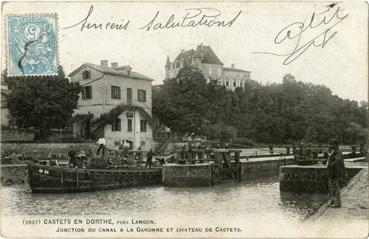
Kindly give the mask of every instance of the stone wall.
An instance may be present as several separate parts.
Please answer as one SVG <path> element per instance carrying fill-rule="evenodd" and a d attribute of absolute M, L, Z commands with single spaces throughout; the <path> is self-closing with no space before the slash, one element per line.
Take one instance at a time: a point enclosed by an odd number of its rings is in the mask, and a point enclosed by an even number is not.
<path fill-rule="evenodd" d="M 289 159 L 281 160 L 271 159 L 267 160 L 263 159 L 264 160 L 242 161 L 241 164 L 241 179 L 243 180 L 272 176 L 278 176 L 280 166 L 288 165 L 294 163 L 294 159 L 290 158 Z"/>
<path fill-rule="evenodd" d="M 328 193 L 328 172 L 325 165 L 320 165 L 303 166 L 291 165 L 287 166 L 282 166 L 280 169 L 280 174 L 279 178 L 280 182 L 280 190 L 283 191 L 299 192 L 318 193 Z M 349 180 L 363 168 L 359 167 L 346 167 Z"/>
<path fill-rule="evenodd" d="M 203 164 L 192 164 L 194 165 L 189 164 L 185 165 L 177 164 L 167 164 L 163 166 L 162 173 L 162 181 L 165 186 L 189 187 L 194 186 L 209 186 L 213 185 L 213 165 L 209 163 L 205 163 Z"/>

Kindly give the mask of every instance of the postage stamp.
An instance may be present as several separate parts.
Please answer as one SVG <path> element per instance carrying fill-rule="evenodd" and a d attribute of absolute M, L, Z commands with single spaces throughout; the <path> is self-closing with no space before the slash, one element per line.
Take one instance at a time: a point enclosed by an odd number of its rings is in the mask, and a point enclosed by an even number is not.
<path fill-rule="evenodd" d="M 39 14 L 37 15 L 31 15 L 7 16 L 8 29 L 8 39 L 7 43 L 8 53 L 8 76 L 18 76 L 57 75 L 58 71 L 57 62 L 58 47 L 57 46 L 57 14 Z"/>
<path fill-rule="evenodd" d="M 2 23 L 1 40 L 1 60 L 0 157 L 0 238 L 82 238 L 177 238 L 182 239 L 201 238 L 367 238 L 369 230 L 369 176 L 368 29 L 368 5 L 364 1 L 286 0 L 265 1 L 211 0 L 186 1 L 114 0 L 3 0 L 0 10 Z"/>

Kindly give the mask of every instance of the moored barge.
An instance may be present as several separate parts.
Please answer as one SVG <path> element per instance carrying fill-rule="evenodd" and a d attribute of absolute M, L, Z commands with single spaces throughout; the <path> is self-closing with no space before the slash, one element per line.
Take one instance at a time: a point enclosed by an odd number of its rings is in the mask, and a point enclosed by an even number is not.
<path fill-rule="evenodd" d="M 71 192 L 76 192 L 102 190 L 122 188 L 136 186 L 144 186 L 160 184 L 162 179 L 162 169 L 158 167 L 152 168 L 133 168 L 101 169 L 79 168 L 72 168 L 68 167 L 44 165 L 37 163 L 27 163 L 27 180 L 30 188 L 33 193 L 48 193 Z"/>

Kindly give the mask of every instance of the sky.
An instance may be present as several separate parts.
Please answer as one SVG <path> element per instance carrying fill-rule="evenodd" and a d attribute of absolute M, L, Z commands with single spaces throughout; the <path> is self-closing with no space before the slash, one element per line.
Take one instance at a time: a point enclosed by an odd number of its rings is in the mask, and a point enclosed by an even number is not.
<path fill-rule="evenodd" d="M 233 64 L 238 68 L 251 71 L 251 78 L 264 84 L 271 83 L 281 83 L 284 75 L 290 73 L 300 81 L 326 85 L 336 94 L 341 97 L 359 101 L 368 99 L 368 5 L 363 2 L 343 2 L 328 7 L 332 2 L 197 2 L 75 2 L 4 2 L 3 7 L 3 16 L 7 14 L 42 13 L 56 13 L 58 17 L 58 59 L 67 74 L 86 62 L 97 64 L 103 59 L 123 65 L 129 65 L 136 71 L 155 79 L 153 84 L 161 84 L 165 76 L 164 66 L 167 56 L 172 60 L 183 50 L 193 49 L 200 44 L 209 45 L 226 66 Z M 227 23 L 233 19 L 233 23 L 225 27 L 213 26 L 209 27 L 205 26 L 187 27 L 191 20 L 198 22 L 204 14 L 209 21 L 219 14 L 216 19 Z M 185 26 L 166 29 L 155 29 L 154 24 L 165 24 L 173 13 L 174 22 L 180 22 L 186 15 L 193 18 L 185 20 Z M 288 54 L 292 53 L 297 43 L 299 47 L 306 45 L 306 49 L 295 53 L 298 57 L 288 64 L 284 64 Z M 129 20 L 126 30 L 105 29 L 107 22 L 126 25 Z M 87 29 L 82 27 L 82 21 L 87 18 L 86 23 L 102 24 L 103 29 Z M 6 68 L 6 58 L 2 57 L 2 69 Z M 2 41 L 2 50 L 6 49 L 6 41 Z M 153 20 L 150 31 L 146 26 Z M 91 5 L 93 9 L 88 16 Z M 313 15 L 313 23 L 309 24 Z M 309 45 L 313 40 L 315 45 Z M 265 52 L 270 54 L 259 54 Z M 325 44 L 321 45 L 325 39 Z"/>

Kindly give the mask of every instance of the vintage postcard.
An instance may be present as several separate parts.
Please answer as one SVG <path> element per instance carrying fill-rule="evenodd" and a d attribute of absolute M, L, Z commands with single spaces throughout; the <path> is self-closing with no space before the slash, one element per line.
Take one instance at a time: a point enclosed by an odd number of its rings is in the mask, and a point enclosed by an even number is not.
<path fill-rule="evenodd" d="M 368 3 L 359 1 L 132 1 L 3 1 L 1 7 L 1 171 L 0 234 L 5 238 L 363 238 L 368 236 Z"/>

